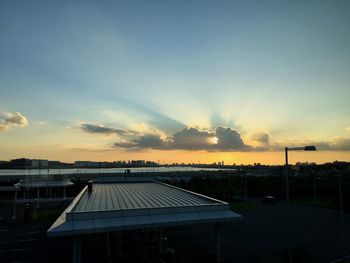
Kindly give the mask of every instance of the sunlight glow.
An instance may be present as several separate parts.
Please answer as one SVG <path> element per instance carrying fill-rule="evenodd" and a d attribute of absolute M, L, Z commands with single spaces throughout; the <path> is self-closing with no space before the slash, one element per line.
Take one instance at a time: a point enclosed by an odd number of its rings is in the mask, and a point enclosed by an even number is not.
<path fill-rule="evenodd" d="M 208 139 L 209 141 L 209 143 L 213 144 L 217 144 L 218 142 L 218 138 L 217 137 L 213 137 Z"/>

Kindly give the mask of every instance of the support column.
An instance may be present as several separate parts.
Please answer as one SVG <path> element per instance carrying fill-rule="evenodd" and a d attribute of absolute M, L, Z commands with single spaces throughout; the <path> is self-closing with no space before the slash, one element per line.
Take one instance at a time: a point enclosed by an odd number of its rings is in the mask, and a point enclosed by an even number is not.
<path fill-rule="evenodd" d="M 67 188 L 63 187 L 63 197 L 65 200 L 66 196 L 66 189 Z"/>
<path fill-rule="evenodd" d="M 80 263 L 81 261 L 81 238 L 79 237 L 74 237 L 73 244 L 73 248 L 72 263 Z"/>
<path fill-rule="evenodd" d="M 110 238 L 110 234 L 108 231 L 106 234 L 107 250 L 107 259 L 108 263 L 111 263 L 112 262 L 111 253 Z"/>
<path fill-rule="evenodd" d="M 39 208 L 39 202 L 40 194 L 40 190 L 41 189 L 37 188 L 37 197 L 36 208 Z"/>
<path fill-rule="evenodd" d="M 164 248 L 163 247 L 163 238 L 164 240 L 163 233 L 163 229 L 161 228 L 159 228 L 159 253 L 162 253 Z"/>
<path fill-rule="evenodd" d="M 16 218 L 16 209 L 17 195 L 17 189 L 16 189 L 14 197 L 13 212 L 12 219 L 15 220 Z"/>
<path fill-rule="evenodd" d="M 215 226 L 215 230 L 216 246 L 216 259 L 217 257 L 216 261 L 218 262 L 221 262 L 221 230 L 222 226 L 221 223 L 216 223 Z"/>
<path fill-rule="evenodd" d="M 117 255 L 118 257 L 122 257 L 122 232 L 117 232 Z"/>

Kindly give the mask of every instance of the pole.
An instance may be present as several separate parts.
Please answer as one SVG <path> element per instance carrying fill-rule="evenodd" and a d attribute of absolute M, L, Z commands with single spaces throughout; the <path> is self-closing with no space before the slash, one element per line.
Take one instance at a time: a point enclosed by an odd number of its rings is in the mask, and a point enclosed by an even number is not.
<path fill-rule="evenodd" d="M 287 227 L 286 225 L 287 237 L 288 256 L 288 263 L 292 263 L 293 262 L 293 258 L 291 242 L 291 227 L 289 223 L 290 218 L 289 217 L 289 174 L 288 154 L 288 149 L 289 148 L 285 147 L 285 160 L 286 172 L 285 170 L 286 176 L 286 202 L 287 206 L 286 213 L 286 219 Z"/>
<path fill-rule="evenodd" d="M 288 206 L 289 204 L 289 171 L 288 166 L 289 168 L 288 161 L 288 149 L 289 148 L 285 147 L 285 157 L 286 173 L 286 201 Z"/>
<path fill-rule="evenodd" d="M 316 186 L 317 181 L 317 177 L 315 172 L 313 172 L 314 177 L 313 175 L 314 183 L 314 201 L 316 201 L 317 197 L 317 184 Z"/>
<path fill-rule="evenodd" d="M 221 223 L 216 223 L 215 226 L 216 245 L 216 253 L 217 259 L 216 257 L 217 262 L 221 262 Z"/>
<path fill-rule="evenodd" d="M 81 241 L 80 237 L 75 237 L 73 241 L 73 249 L 72 262 L 75 263 L 80 263 L 81 261 Z"/>
<path fill-rule="evenodd" d="M 247 173 L 245 173 L 245 207 L 247 207 Z"/>
<path fill-rule="evenodd" d="M 341 174 L 338 170 L 338 178 L 339 196 L 339 203 L 340 221 L 340 225 L 339 229 L 340 235 L 340 248 L 341 256 L 345 255 L 344 254 L 344 227 L 343 212 L 342 187 L 342 181 Z"/>
<path fill-rule="evenodd" d="M 123 233 L 119 232 L 117 234 L 117 255 L 120 259 L 122 256 L 122 234 Z"/>
<path fill-rule="evenodd" d="M 39 186 L 37 189 L 37 197 L 36 208 L 40 207 L 39 206 L 40 191 L 40 190 Z"/>
<path fill-rule="evenodd" d="M 15 221 L 16 217 L 16 209 L 17 195 L 17 190 L 16 188 L 14 199 L 13 210 L 13 215 L 12 217 Z"/>
<path fill-rule="evenodd" d="M 339 204 L 340 214 L 342 217 L 343 213 L 343 207 L 342 192 L 342 184 L 341 175 L 342 174 L 338 173 L 338 179 L 339 195 Z"/>
<path fill-rule="evenodd" d="M 159 253 L 162 254 L 164 249 L 163 244 L 164 235 L 163 230 L 162 228 L 159 228 Z"/>
<path fill-rule="evenodd" d="M 110 238 L 110 233 L 108 232 L 106 233 L 107 245 L 107 257 L 108 263 L 111 263 L 112 261 L 111 257 L 111 253 Z"/>

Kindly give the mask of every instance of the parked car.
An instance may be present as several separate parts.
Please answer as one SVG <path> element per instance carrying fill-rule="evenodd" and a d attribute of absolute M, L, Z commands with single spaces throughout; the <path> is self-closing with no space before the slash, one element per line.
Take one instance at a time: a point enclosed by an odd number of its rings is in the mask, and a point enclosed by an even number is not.
<path fill-rule="evenodd" d="M 261 203 L 268 204 L 275 204 L 276 202 L 276 201 L 275 197 L 271 196 L 263 196 L 265 197 L 261 198 Z"/>

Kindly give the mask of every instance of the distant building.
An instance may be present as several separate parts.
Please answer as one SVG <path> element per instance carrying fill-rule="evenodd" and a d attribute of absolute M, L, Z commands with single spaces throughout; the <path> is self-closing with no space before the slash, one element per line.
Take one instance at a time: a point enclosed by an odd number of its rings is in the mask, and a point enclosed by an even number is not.
<path fill-rule="evenodd" d="M 132 160 L 130 163 L 130 165 L 135 167 L 144 166 L 145 165 L 145 161 L 143 160 Z"/>
<path fill-rule="evenodd" d="M 20 158 L 18 159 L 14 159 L 9 162 L 11 162 L 11 166 L 15 168 L 23 168 L 30 167 L 31 165 L 31 160 L 29 159 L 24 158 Z"/>
<path fill-rule="evenodd" d="M 74 166 L 74 167 L 79 168 L 86 168 L 97 167 L 98 163 L 98 162 L 82 161 L 75 161 Z"/>
<path fill-rule="evenodd" d="M 14 159 L 10 161 L 11 167 L 21 169 L 29 168 L 33 168 L 48 167 L 48 160 L 38 159 L 34 159 L 20 158 L 18 159 Z"/>
<path fill-rule="evenodd" d="M 48 167 L 48 160 L 36 159 L 32 159 L 31 162 L 31 167 L 35 168 L 42 167 Z"/>
<path fill-rule="evenodd" d="M 121 167 L 151 167 L 158 166 L 157 163 L 151 161 L 139 160 L 132 160 L 127 162 L 123 161 L 105 162 L 81 161 L 76 161 L 75 160 L 74 167 L 79 168 L 102 168 Z"/>

